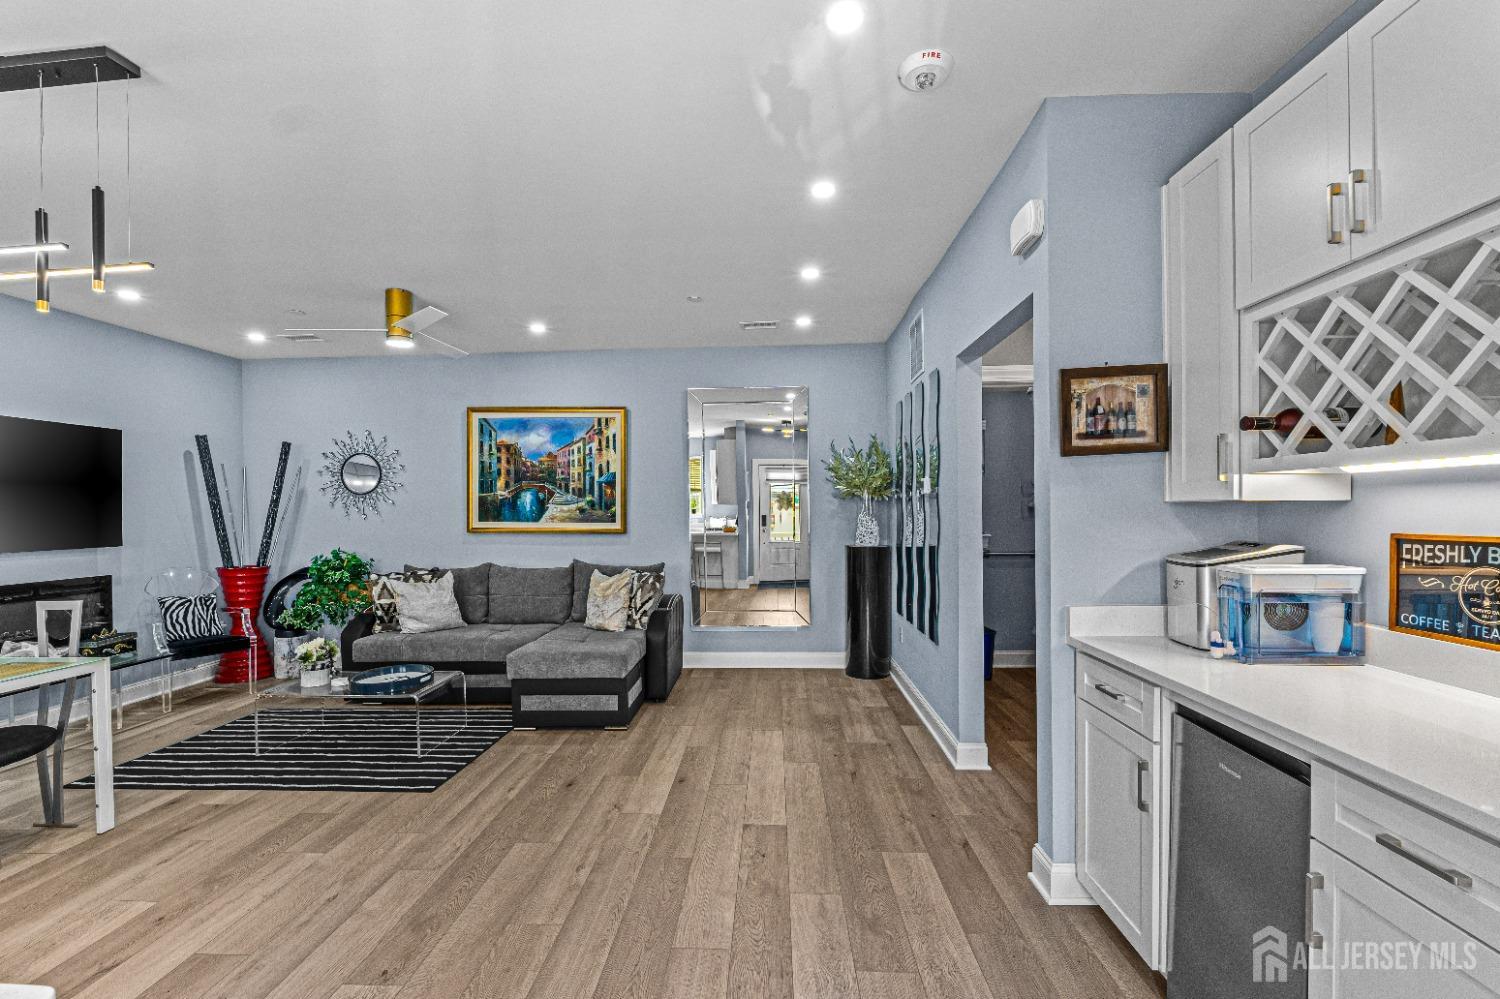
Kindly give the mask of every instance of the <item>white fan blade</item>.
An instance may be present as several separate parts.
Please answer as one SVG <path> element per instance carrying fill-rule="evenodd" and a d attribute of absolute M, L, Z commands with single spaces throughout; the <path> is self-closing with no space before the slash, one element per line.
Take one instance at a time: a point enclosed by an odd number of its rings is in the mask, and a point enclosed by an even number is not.
<path fill-rule="evenodd" d="M 387 333 L 386 328 L 284 328 L 283 332 L 292 333 Z"/>
<path fill-rule="evenodd" d="M 414 333 L 418 333 L 442 319 L 447 317 L 448 313 L 429 305 L 396 322 L 396 326 Z"/>
<path fill-rule="evenodd" d="M 468 351 L 464 350 L 423 332 L 417 332 L 417 335 L 421 336 L 449 350 L 454 351 L 457 355 L 466 357 L 471 355 Z"/>

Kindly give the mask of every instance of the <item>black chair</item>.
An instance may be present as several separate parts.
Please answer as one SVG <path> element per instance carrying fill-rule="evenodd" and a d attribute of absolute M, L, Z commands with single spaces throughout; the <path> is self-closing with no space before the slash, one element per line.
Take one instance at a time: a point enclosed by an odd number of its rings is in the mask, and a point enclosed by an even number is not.
<path fill-rule="evenodd" d="M 67 723 L 68 706 L 74 690 L 71 680 L 67 685 L 57 727 L 40 724 L 0 726 L 0 767 L 8 766 L 31 757 L 36 758 L 44 815 L 44 825 L 61 825 L 63 821 L 61 793 L 61 764 L 60 753 L 54 763 L 58 773 L 50 774 L 47 760 L 47 751 L 57 745 Z M 46 708 L 44 699 L 38 707 L 38 718 L 45 718 Z"/>

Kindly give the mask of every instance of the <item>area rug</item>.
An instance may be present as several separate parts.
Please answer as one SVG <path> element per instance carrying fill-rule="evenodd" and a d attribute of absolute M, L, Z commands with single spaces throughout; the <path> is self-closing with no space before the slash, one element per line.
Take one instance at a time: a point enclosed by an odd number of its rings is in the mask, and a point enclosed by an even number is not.
<path fill-rule="evenodd" d="M 266 709 L 259 712 L 259 754 L 256 750 L 256 716 L 251 714 L 114 767 L 116 789 L 232 789 L 433 792 L 513 729 L 510 707 L 471 709 L 466 714 L 459 710 L 424 710 L 421 718 L 422 756 L 417 755 L 415 708 Z M 67 785 L 71 788 L 93 788 L 93 775 Z"/>

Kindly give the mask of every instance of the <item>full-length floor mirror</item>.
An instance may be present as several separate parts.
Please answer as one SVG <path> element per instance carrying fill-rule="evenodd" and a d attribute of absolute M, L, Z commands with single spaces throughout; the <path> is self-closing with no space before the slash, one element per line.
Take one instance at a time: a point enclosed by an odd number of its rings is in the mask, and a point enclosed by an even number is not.
<path fill-rule="evenodd" d="M 689 389 L 687 396 L 688 540 L 690 551 L 693 625 L 702 628 L 808 627 L 811 623 L 808 469 L 808 389 L 804 386 Z"/>

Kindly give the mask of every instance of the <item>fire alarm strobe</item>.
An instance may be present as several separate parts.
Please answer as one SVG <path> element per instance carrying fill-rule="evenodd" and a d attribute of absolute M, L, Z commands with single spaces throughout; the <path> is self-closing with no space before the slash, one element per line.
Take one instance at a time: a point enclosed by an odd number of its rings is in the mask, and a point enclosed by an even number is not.
<path fill-rule="evenodd" d="M 921 92 L 935 88 L 944 82 L 952 68 L 952 56 L 944 50 L 936 49 L 929 49 L 913 53 L 903 60 L 898 70 L 898 79 L 905 88 L 914 92 Z"/>

